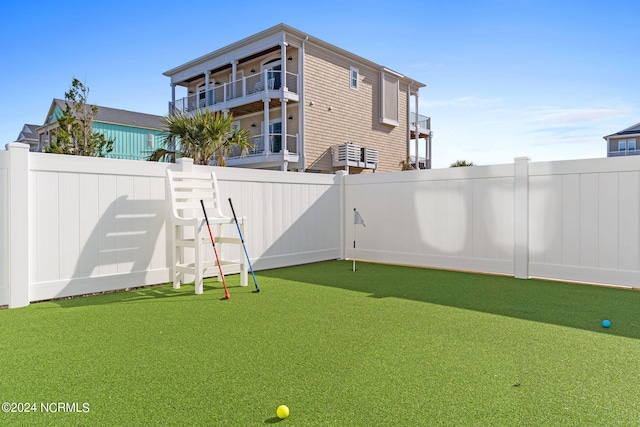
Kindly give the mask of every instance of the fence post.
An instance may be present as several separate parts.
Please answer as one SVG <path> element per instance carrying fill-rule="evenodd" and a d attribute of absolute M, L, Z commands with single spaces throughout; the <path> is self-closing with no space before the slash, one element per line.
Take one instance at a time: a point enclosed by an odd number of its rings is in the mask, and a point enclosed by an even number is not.
<path fill-rule="evenodd" d="M 29 250 L 29 170 L 28 166 L 29 154 L 29 145 L 22 143 L 8 143 L 7 147 L 9 154 L 9 182 L 8 200 L 9 210 L 8 214 L 9 220 L 8 240 L 9 254 L 9 308 L 15 308 L 29 305 L 29 272 L 30 268 L 29 261 L 30 257 Z"/>
<path fill-rule="evenodd" d="M 336 176 L 339 184 L 339 208 L 340 212 L 339 221 L 339 225 L 340 229 L 339 233 L 340 239 L 340 259 L 344 261 L 346 254 L 346 232 L 345 228 L 346 220 L 346 193 L 345 182 L 347 174 L 344 170 L 340 170 L 336 172 Z"/>
<path fill-rule="evenodd" d="M 514 278 L 529 279 L 529 274 L 528 270 L 529 262 L 529 165 L 530 159 L 526 157 L 515 158 L 514 169 Z"/>
<path fill-rule="evenodd" d="M 179 170 L 182 172 L 193 172 L 194 160 L 195 159 L 183 157 L 177 159 L 176 162 L 179 166 Z"/>

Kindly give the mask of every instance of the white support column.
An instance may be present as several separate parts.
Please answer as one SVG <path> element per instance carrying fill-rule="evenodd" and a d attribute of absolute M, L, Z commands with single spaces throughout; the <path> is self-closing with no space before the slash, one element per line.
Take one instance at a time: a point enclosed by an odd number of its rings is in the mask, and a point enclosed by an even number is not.
<path fill-rule="evenodd" d="M 411 107 L 411 92 L 412 88 L 411 84 L 408 84 L 407 93 L 408 93 L 407 98 L 406 106 L 407 116 L 407 120 L 406 143 L 406 157 L 410 160 L 411 142 L 411 111 L 410 113 Z"/>
<path fill-rule="evenodd" d="M 231 62 L 232 67 L 231 90 L 231 95 L 234 99 L 236 96 L 236 85 L 235 83 L 237 79 L 237 66 L 238 62 L 239 61 L 235 60 Z"/>
<path fill-rule="evenodd" d="M 205 107 L 209 108 L 208 107 L 210 104 L 210 97 L 209 93 L 210 89 L 210 73 L 208 69 L 205 73 Z"/>
<path fill-rule="evenodd" d="M 281 101 L 281 116 L 282 114 L 281 133 L 282 131 L 281 140 L 282 140 L 281 147 L 282 152 L 285 154 L 287 153 L 287 124 L 288 120 L 287 107 L 287 101 L 283 98 L 279 101 Z M 282 169 L 285 170 L 287 169 Z"/>
<path fill-rule="evenodd" d="M 29 225 L 30 227 L 29 214 L 29 145 L 21 143 L 10 143 L 6 146 L 9 152 L 9 174 L 8 179 L 9 183 L 8 200 L 9 209 L 8 213 L 9 221 L 8 239 L 9 295 L 9 308 L 15 308 L 30 305 L 30 279 L 29 275 L 30 267 L 30 250 L 29 246 L 30 238 Z"/>
<path fill-rule="evenodd" d="M 298 66 L 297 89 L 300 99 L 298 106 L 298 125 L 299 133 L 297 139 L 297 145 L 299 160 L 299 171 L 304 172 L 306 168 L 305 161 L 305 113 L 307 107 L 305 95 L 304 80 L 305 43 L 307 41 L 303 39 L 301 47 L 298 52 Z"/>
<path fill-rule="evenodd" d="M 432 138 L 431 131 L 426 139 L 425 138 L 426 144 L 426 160 L 427 168 L 431 169 L 432 163 Z"/>
<path fill-rule="evenodd" d="M 419 129 L 418 125 L 419 109 L 418 104 L 419 106 L 419 90 L 416 90 L 414 97 L 415 97 L 415 116 L 414 120 L 415 124 L 415 139 L 416 161 L 416 169 L 419 169 Z M 426 152 L 425 154 L 425 163 L 426 161 Z"/>
<path fill-rule="evenodd" d="M 176 88 L 175 90 L 176 85 L 173 82 L 171 85 L 171 103 L 169 107 L 169 113 L 170 115 L 175 107 Z"/>
<path fill-rule="evenodd" d="M 529 279 L 528 267 L 529 261 L 529 165 L 530 159 L 526 157 L 515 158 L 514 169 L 514 274 L 515 278 L 524 279 Z"/>
<path fill-rule="evenodd" d="M 284 91 L 287 91 L 288 89 L 286 86 L 286 81 L 287 49 L 288 43 L 283 41 L 281 45 L 281 92 L 283 95 Z"/>
<path fill-rule="evenodd" d="M 263 119 L 264 123 L 262 131 L 263 131 L 263 136 L 264 152 L 268 155 L 271 151 L 270 143 L 269 126 L 269 107 L 270 99 L 266 98 L 263 102 L 263 106 L 264 110 L 263 115 Z"/>

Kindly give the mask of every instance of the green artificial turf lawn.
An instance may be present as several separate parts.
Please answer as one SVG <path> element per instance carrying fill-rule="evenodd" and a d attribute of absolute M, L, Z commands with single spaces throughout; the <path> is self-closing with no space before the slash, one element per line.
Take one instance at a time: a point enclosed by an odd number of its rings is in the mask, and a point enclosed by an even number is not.
<path fill-rule="evenodd" d="M 227 277 L 232 299 L 224 300 L 221 286 L 214 280 L 207 281 L 204 295 L 193 295 L 193 285 L 175 290 L 169 285 L 73 299 L 37 303 L 22 309 L 0 310 L 0 401 L 37 404 L 38 413 L 0 413 L 0 425 L 184 425 L 253 426 L 276 424 L 283 426 L 389 426 L 393 425 L 492 426 L 635 426 L 640 424 L 640 292 L 573 284 L 364 263 L 353 273 L 349 261 L 331 261 L 257 273 L 261 293 L 238 286 L 238 276 Z M 41 413 L 41 403 L 67 403 L 82 412 Z M 288 404 L 292 415 L 281 421 L 274 414 L 279 404 Z M 612 321 L 611 329 L 600 326 L 604 318 Z"/>

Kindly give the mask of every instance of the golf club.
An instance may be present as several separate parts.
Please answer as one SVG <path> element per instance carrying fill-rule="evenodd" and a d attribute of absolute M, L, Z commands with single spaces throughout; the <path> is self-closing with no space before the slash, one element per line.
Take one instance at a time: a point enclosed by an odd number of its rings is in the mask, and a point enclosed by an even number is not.
<path fill-rule="evenodd" d="M 243 246 L 247 261 L 248 261 L 250 269 L 253 279 L 256 291 L 257 292 L 261 292 L 257 282 L 247 250 L 241 230 L 239 226 L 238 222 L 232 202 L 230 197 L 228 200 L 230 204 L 234 220 L 236 224 L 242 245 Z"/>
<path fill-rule="evenodd" d="M 205 219 L 207 227 L 213 247 L 214 252 L 218 267 L 220 276 L 221 277 L 225 293 L 225 298 L 228 299 L 231 297 L 226 286 L 226 284 L 220 261 L 217 250 L 215 245 L 215 241 L 211 230 L 208 218 L 203 200 L 200 200 Z"/>

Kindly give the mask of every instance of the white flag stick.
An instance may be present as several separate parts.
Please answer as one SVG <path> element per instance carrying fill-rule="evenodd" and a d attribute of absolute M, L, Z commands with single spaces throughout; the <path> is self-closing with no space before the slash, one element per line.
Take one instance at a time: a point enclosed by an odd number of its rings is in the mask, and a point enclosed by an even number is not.
<path fill-rule="evenodd" d="M 354 250 L 353 255 L 353 262 L 352 271 L 356 272 L 356 241 L 357 225 L 360 224 L 366 227 L 365 223 L 362 217 L 358 211 L 354 207 L 354 241 L 353 246 Z"/>
<path fill-rule="evenodd" d="M 354 247 L 353 262 L 352 271 L 355 272 L 356 270 L 356 233 L 357 227 L 356 229 L 356 225 L 354 222 L 354 236 L 353 249 Z"/>

